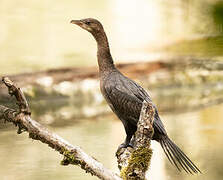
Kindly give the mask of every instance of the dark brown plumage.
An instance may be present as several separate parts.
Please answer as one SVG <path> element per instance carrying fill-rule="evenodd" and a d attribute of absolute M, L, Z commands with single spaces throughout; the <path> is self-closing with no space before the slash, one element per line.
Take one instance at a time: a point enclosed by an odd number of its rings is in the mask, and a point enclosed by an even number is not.
<path fill-rule="evenodd" d="M 124 126 L 126 133 L 126 137 L 125 142 L 120 145 L 120 148 L 129 146 L 131 139 L 135 132 L 137 128 L 137 124 L 139 117 L 143 101 L 152 102 L 151 98 L 149 95 L 142 87 L 132 80 L 123 75 L 120 71 L 116 69 L 110 52 L 108 40 L 102 25 L 98 20 L 90 18 L 86 19 L 80 20 L 72 20 L 71 23 L 79 25 L 82 28 L 90 32 L 94 37 L 97 42 L 98 49 L 97 54 L 99 68 L 100 86 L 101 91 L 106 100 L 110 107 L 122 122 Z M 153 141 L 154 140 L 158 141 L 161 145 L 166 155 L 170 162 L 176 166 L 178 170 L 184 169 L 187 173 L 196 173 L 201 172 L 184 153 L 171 141 L 166 132 L 163 124 L 159 116 L 157 109 L 154 104 L 155 111 L 156 109 L 154 123 L 153 125 L 154 129 Z"/>

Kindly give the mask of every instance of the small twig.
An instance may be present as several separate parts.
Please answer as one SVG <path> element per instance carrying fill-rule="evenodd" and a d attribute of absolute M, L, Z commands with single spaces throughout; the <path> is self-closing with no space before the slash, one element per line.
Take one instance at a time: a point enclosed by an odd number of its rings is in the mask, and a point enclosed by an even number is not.
<path fill-rule="evenodd" d="M 19 88 L 7 77 L 3 77 L 2 80 L 4 84 L 8 87 L 8 91 L 11 96 L 15 95 L 14 96 L 16 97 L 17 103 L 19 107 L 20 112 L 26 114 L 31 115 L 31 110 L 30 112 L 29 106 L 25 97 L 23 93 L 20 88 Z"/>
<path fill-rule="evenodd" d="M 137 126 L 137 130 L 135 134 L 134 143 L 133 141 L 134 147 L 135 148 L 124 148 L 122 149 L 116 154 L 118 162 L 118 165 L 121 170 L 121 177 L 124 179 L 131 180 L 140 179 L 138 180 L 143 180 L 145 179 L 146 171 L 147 171 L 149 167 L 152 154 L 152 150 L 150 148 L 150 142 L 152 138 L 153 134 L 153 122 L 155 111 L 152 103 L 149 103 L 145 101 L 143 103 L 140 116 Z"/>
<path fill-rule="evenodd" d="M 19 112 L 1 105 L 0 106 L 0 120 L 2 119 L 7 122 L 11 122 L 19 127 L 18 134 L 23 130 L 28 132 L 30 138 L 41 141 L 42 143 L 49 144 L 47 145 L 65 156 L 61 164 L 66 165 L 71 164 L 79 166 L 87 172 L 101 179 L 108 180 L 121 180 L 121 178 L 117 175 L 103 166 L 103 165 L 94 158 L 88 155 L 80 148 L 72 145 L 54 133 L 51 132 L 47 129 L 37 122 L 31 119 L 28 104 L 25 97 L 20 89 L 16 87 L 12 81 L 6 77 L 2 79 L 9 90 L 9 94 L 15 96 L 18 102 L 19 108 Z"/>

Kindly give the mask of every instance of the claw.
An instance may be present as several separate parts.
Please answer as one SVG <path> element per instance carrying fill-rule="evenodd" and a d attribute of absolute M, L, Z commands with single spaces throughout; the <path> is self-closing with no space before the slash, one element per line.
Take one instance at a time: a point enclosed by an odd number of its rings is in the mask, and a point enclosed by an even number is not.
<path fill-rule="evenodd" d="M 131 147 L 129 148 L 133 148 L 133 145 L 131 144 L 121 143 L 123 144 L 120 144 L 116 152 L 116 156 L 123 153 L 124 152 L 126 148 Z"/>

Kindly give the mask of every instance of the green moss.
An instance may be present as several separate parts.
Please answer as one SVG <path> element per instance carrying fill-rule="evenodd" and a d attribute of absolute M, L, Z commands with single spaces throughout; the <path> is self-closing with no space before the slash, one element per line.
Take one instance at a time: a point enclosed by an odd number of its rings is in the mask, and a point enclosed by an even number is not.
<path fill-rule="evenodd" d="M 143 172 L 144 171 L 148 170 L 149 167 L 152 154 L 152 149 L 150 148 L 144 147 L 140 147 L 133 152 L 129 161 L 129 165 L 131 166 L 142 167 Z"/>
<path fill-rule="evenodd" d="M 133 151 L 129 160 L 128 165 L 128 166 L 122 169 L 120 174 L 123 179 L 133 179 L 135 178 L 135 174 L 134 173 L 138 171 L 145 172 L 147 171 L 150 165 L 150 163 L 152 155 L 152 150 L 153 149 L 149 148 L 150 144 L 146 144 L 148 145 L 142 147 L 142 146 L 137 148 L 137 149 Z"/>
<path fill-rule="evenodd" d="M 77 165 L 82 163 L 78 160 L 77 160 L 75 156 L 76 156 L 75 152 L 71 152 L 64 149 L 60 150 L 63 152 L 64 158 L 61 162 L 60 164 L 63 165 L 67 165 L 72 164 Z"/>
<path fill-rule="evenodd" d="M 61 162 L 60 164 L 63 165 L 70 165 L 68 164 L 78 165 L 83 169 L 87 172 L 85 173 L 90 173 L 90 174 L 95 176 L 96 175 L 94 171 L 90 168 L 88 166 L 85 161 L 81 160 L 78 160 L 76 157 L 76 152 L 74 151 L 68 151 L 65 149 L 61 149 L 61 152 L 63 152 L 64 158 Z"/>
<path fill-rule="evenodd" d="M 125 167 L 121 169 L 120 176 L 124 179 L 122 180 L 127 180 L 127 167 Z"/>

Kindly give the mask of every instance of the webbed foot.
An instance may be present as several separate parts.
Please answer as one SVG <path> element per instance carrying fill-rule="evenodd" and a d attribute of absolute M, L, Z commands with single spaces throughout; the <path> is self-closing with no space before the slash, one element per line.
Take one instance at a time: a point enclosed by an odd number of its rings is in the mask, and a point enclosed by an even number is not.
<path fill-rule="evenodd" d="M 124 143 L 120 144 L 116 152 L 116 156 L 123 153 L 124 152 L 126 148 L 131 147 L 129 148 L 133 148 L 133 145 L 129 143 L 128 144 Z"/>
<path fill-rule="evenodd" d="M 133 145 L 131 143 L 125 144 L 127 143 L 123 143 L 119 145 L 118 150 L 122 148 L 126 148 L 129 147 L 133 148 Z"/>

